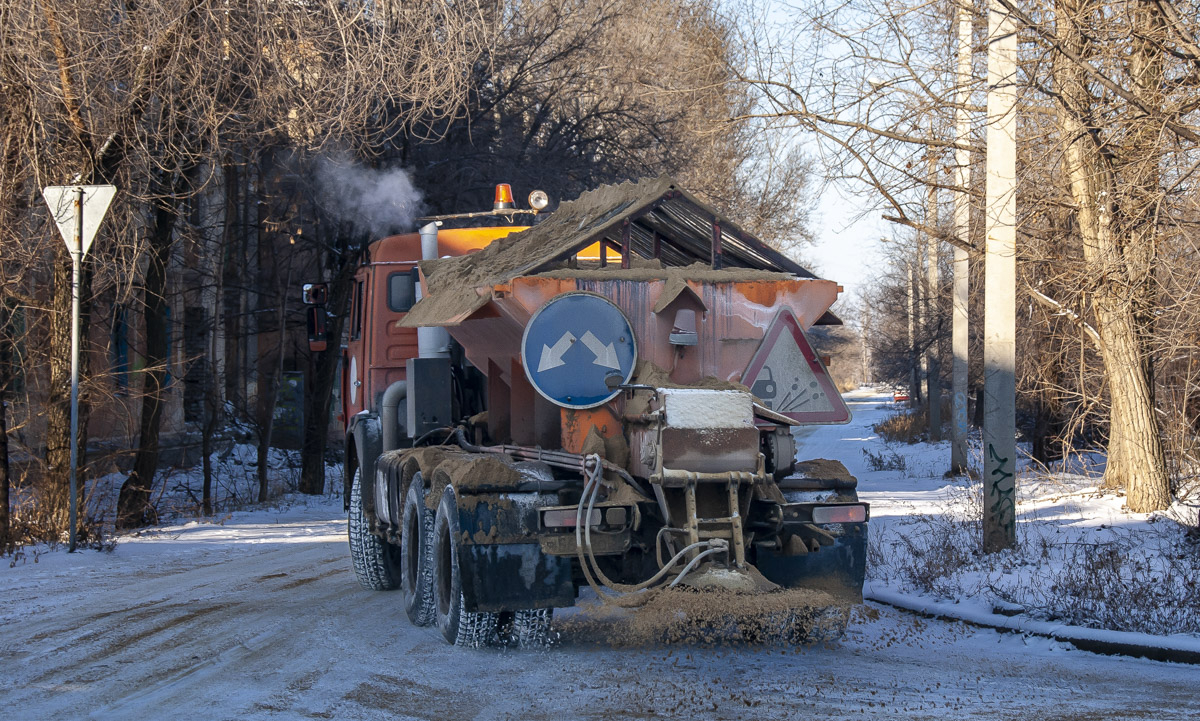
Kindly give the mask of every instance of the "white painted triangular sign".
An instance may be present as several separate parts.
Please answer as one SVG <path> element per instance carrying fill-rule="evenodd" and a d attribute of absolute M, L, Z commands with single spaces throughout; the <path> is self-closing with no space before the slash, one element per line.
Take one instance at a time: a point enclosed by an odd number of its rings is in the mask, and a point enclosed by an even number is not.
<path fill-rule="evenodd" d="M 43 189 L 44 198 L 70 252 L 75 250 L 76 233 L 80 232 L 81 248 L 81 257 L 86 255 L 94 239 L 101 222 L 105 216 L 116 191 L 115 185 L 98 185 L 94 186 L 50 186 Z M 82 206 L 77 210 L 76 205 L 82 193 Z M 82 213 L 82 225 L 77 213 Z"/>
<path fill-rule="evenodd" d="M 837 390 L 827 370 L 815 353 L 794 314 L 786 308 L 781 310 L 769 327 L 758 349 L 748 365 L 741 382 L 769 408 L 798 422 L 817 424 L 841 424 L 850 421 L 850 412 Z"/>

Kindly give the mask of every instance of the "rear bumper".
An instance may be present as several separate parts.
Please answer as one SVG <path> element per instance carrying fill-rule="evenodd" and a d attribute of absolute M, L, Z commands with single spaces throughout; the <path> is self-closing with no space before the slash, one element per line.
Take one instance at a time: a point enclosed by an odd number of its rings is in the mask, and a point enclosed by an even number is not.
<path fill-rule="evenodd" d="M 482 494 L 459 500 L 460 570 L 466 609 L 474 611 L 506 611 L 573 606 L 576 598 L 578 573 L 574 529 L 542 529 L 538 514 L 557 505 L 557 498 L 549 494 Z M 848 602 L 861 602 L 865 571 L 868 522 L 818 525 L 826 540 L 816 550 L 790 555 L 779 550 L 757 545 L 748 559 L 768 580 L 785 588 L 810 588 L 824 591 Z M 618 560 L 631 550 L 630 527 L 621 532 L 609 532 L 593 536 L 596 555 Z M 809 506 L 834 504 L 788 504 L 781 507 L 791 527 L 791 510 L 797 510 L 802 517 Z M 655 570 L 649 567 L 637 575 L 642 578 Z"/>

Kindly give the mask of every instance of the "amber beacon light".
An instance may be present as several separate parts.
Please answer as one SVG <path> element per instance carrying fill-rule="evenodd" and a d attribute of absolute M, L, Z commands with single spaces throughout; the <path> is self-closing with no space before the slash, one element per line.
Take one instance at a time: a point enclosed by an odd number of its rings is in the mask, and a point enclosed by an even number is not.
<path fill-rule="evenodd" d="M 511 187 L 508 183 L 497 184 L 495 191 L 494 210 L 502 210 L 511 209 L 515 208 Z"/>

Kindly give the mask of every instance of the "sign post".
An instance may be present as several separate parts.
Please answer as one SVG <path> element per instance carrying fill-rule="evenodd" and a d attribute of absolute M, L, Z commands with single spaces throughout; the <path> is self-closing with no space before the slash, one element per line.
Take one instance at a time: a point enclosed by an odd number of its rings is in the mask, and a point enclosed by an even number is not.
<path fill-rule="evenodd" d="M 69 552 L 75 552 L 77 540 L 78 457 L 78 371 L 81 328 L 80 307 L 81 264 L 116 191 L 114 185 L 96 186 L 51 186 L 44 189 L 43 196 L 70 252 L 72 263 L 71 382 L 70 395 Z"/>

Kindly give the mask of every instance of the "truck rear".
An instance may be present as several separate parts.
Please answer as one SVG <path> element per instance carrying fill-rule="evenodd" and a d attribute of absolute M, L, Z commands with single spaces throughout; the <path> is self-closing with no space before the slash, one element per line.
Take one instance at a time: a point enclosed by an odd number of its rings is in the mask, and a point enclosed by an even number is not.
<path fill-rule="evenodd" d="M 837 633 L 848 605 L 862 601 L 868 510 L 842 464 L 829 459 L 796 463 L 792 428 L 802 424 L 847 422 L 850 416 L 805 334 L 816 323 L 839 322 L 828 311 L 840 290 L 782 256 L 665 178 L 593 190 L 530 225 L 451 230 L 429 223 L 419 235 L 379 240 L 356 280 L 343 387 L 347 450 L 346 479 L 351 552 L 358 579 L 367 589 L 400 589 L 409 618 L 418 625 L 436 623 L 448 642 L 460 645 L 543 642 L 554 608 L 572 606 L 584 587 L 605 599 L 670 587 L 765 595 L 792 588 L 819 592 Z M 804 641 L 814 608 L 782 617 L 784 636 Z M 525 214 L 498 197 L 497 215 Z"/>

